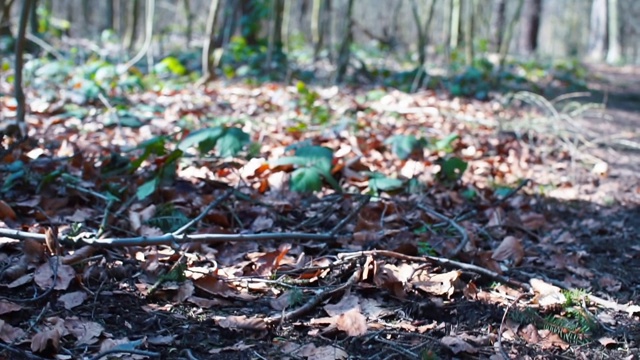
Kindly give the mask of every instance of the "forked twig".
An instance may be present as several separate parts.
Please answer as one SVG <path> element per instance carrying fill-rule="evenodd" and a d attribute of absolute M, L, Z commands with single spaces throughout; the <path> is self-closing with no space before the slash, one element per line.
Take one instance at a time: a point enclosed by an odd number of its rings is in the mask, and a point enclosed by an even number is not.
<path fill-rule="evenodd" d="M 450 257 L 455 257 L 462 251 L 469 241 L 469 236 L 466 230 L 460 225 L 455 221 L 436 211 L 428 207 L 421 204 L 417 204 L 417 207 L 440 220 L 444 221 L 448 223 L 453 227 L 461 234 L 462 238 L 458 246 L 450 253 L 446 255 Z"/>

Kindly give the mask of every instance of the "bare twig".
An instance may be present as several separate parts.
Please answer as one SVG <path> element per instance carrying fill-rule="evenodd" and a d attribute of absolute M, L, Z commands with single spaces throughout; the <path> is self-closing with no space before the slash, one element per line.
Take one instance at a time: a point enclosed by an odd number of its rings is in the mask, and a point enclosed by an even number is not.
<path fill-rule="evenodd" d="M 502 335 L 504 326 L 508 313 L 512 307 L 514 307 L 521 298 L 525 296 L 525 294 L 520 294 L 507 308 L 504 313 L 502 319 L 498 335 L 498 347 L 500 351 L 500 353 L 504 359 L 505 360 L 510 360 L 510 358 L 507 354 L 502 345 Z"/>
<path fill-rule="evenodd" d="M 357 257 L 378 256 L 384 256 L 406 261 L 419 262 L 430 262 L 442 266 L 447 266 L 463 270 L 467 270 L 500 282 L 529 291 L 531 288 L 530 284 L 523 283 L 505 276 L 475 265 L 460 262 L 444 258 L 432 256 L 423 256 L 425 257 L 407 255 L 392 251 L 386 250 L 370 250 L 348 253 L 344 253 L 338 254 L 339 261 L 333 265 L 337 265 L 340 261 L 347 261 Z"/>
<path fill-rule="evenodd" d="M 461 234 L 462 238 L 458 246 L 450 253 L 446 255 L 450 257 L 455 257 L 462 251 L 469 241 L 469 237 L 467 231 L 460 225 L 457 222 L 430 208 L 421 204 L 417 204 L 417 207 L 421 209 L 431 215 L 439 219 L 448 223 L 453 227 Z"/>
<path fill-rule="evenodd" d="M 370 198 L 369 196 L 366 196 L 360 203 L 355 210 L 350 213 L 350 214 L 338 223 L 334 228 L 330 230 L 328 234 L 330 235 L 334 235 L 350 221 L 356 216 L 365 205 L 369 202 Z"/>
<path fill-rule="evenodd" d="M 229 188 L 223 195 L 219 197 L 205 208 L 200 214 L 186 224 L 175 231 L 173 233 L 174 236 L 180 236 L 192 226 L 198 222 L 207 215 L 208 212 L 213 208 L 221 204 L 225 200 L 229 198 L 235 191 L 233 188 Z"/>
<path fill-rule="evenodd" d="M 284 321 L 295 319 L 310 311 L 322 302 L 334 295 L 348 289 L 354 285 L 360 278 L 362 270 L 359 266 L 353 273 L 346 283 L 335 288 L 323 291 L 314 296 L 302 306 L 286 313 L 264 319 L 265 324 L 278 324 Z"/>
<path fill-rule="evenodd" d="M 90 359 L 93 360 L 98 360 L 109 355 L 114 354 L 127 354 L 140 355 L 155 358 L 160 358 L 161 354 L 156 352 L 146 351 L 142 350 L 130 349 L 117 348 L 104 351 Z"/>

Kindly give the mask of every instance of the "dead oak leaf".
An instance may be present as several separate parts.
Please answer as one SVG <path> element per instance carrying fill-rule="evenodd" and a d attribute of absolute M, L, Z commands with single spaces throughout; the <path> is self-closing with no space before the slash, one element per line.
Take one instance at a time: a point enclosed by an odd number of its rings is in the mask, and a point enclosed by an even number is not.
<path fill-rule="evenodd" d="M 11 343 L 22 338 L 26 335 L 24 331 L 18 327 L 14 327 L 9 324 L 5 323 L 4 320 L 0 319 L 0 339 L 6 343 Z"/>
<path fill-rule="evenodd" d="M 55 280 L 54 277 L 54 270 L 55 264 L 50 264 L 50 262 L 46 262 L 37 268 L 34 274 L 34 281 L 41 289 L 49 289 L 52 285 L 54 290 L 66 290 L 71 282 L 75 277 L 75 271 L 72 266 L 61 264 L 59 258 L 51 258 L 51 261 L 57 261 L 58 263 L 55 273 Z"/>
<path fill-rule="evenodd" d="M 0 315 L 4 314 L 21 310 L 23 308 L 20 305 L 9 301 L 4 300 L 0 300 Z"/>
<path fill-rule="evenodd" d="M 367 322 L 365 316 L 357 309 L 352 309 L 338 316 L 337 315 L 336 324 L 338 329 L 345 332 L 349 336 L 360 336 L 366 334 L 367 330 Z"/>
<path fill-rule="evenodd" d="M 67 293 L 59 297 L 58 301 L 62 303 L 65 309 L 69 310 L 82 304 L 87 297 L 87 294 L 83 291 L 74 291 L 76 292 Z"/>

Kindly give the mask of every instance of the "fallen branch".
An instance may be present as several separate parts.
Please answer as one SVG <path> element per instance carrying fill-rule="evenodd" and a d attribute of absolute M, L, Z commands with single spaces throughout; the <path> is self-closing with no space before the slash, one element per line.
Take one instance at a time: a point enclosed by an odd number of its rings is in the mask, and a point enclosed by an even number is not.
<path fill-rule="evenodd" d="M 469 271 L 485 276 L 493 280 L 529 291 L 531 290 L 531 286 L 529 284 L 523 283 L 505 276 L 481 267 L 444 258 L 432 256 L 411 256 L 387 250 L 371 250 L 365 251 L 338 254 L 338 261 L 344 261 L 351 260 L 356 257 L 379 256 L 384 256 L 406 261 L 419 262 L 430 262 L 442 266 L 446 266 Z"/>
<path fill-rule="evenodd" d="M 302 306 L 291 311 L 278 315 L 266 318 L 263 320 L 267 325 L 278 324 L 284 321 L 295 319 L 314 309 L 318 305 L 332 296 L 348 289 L 354 285 L 360 278 L 362 270 L 359 266 L 353 273 L 346 283 L 337 287 L 323 291 L 314 296 Z"/>
<path fill-rule="evenodd" d="M 455 257 L 462 251 L 469 241 L 469 236 L 466 230 L 454 220 L 449 218 L 430 208 L 421 204 L 417 204 L 417 207 L 431 215 L 441 220 L 446 222 L 457 230 L 461 234 L 462 238 L 458 246 L 450 253 L 446 255 L 450 257 Z"/>
<path fill-rule="evenodd" d="M 336 239 L 335 235 L 324 234 L 296 233 L 270 233 L 248 234 L 205 234 L 183 235 L 177 236 L 172 233 L 168 233 L 163 235 L 148 237 L 144 236 L 125 238 L 107 238 L 99 239 L 94 237 L 90 238 L 79 239 L 76 241 L 60 240 L 66 244 L 71 243 L 77 245 L 88 245 L 100 247 L 135 246 L 164 245 L 179 244 L 193 242 L 203 242 L 207 243 L 226 242 L 260 241 L 273 240 L 311 240 L 328 241 Z M 44 243 L 45 238 L 45 234 L 26 232 L 17 230 L 0 228 L 0 236 L 18 240 L 33 239 Z"/>

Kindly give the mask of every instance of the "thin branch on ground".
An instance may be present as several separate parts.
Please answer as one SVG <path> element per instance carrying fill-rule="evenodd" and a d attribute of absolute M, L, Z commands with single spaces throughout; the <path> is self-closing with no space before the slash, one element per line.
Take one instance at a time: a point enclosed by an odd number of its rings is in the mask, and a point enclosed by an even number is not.
<path fill-rule="evenodd" d="M 188 222 L 177 230 L 173 232 L 173 236 L 179 236 L 186 232 L 190 227 L 197 223 L 208 214 L 209 211 L 220 204 L 231 196 L 235 191 L 233 188 L 229 188 L 223 195 L 219 197 L 205 208 L 200 214 L 190 221 Z"/>
<path fill-rule="evenodd" d="M 125 354 L 140 355 L 155 358 L 160 358 L 161 354 L 157 352 L 146 351 L 142 350 L 131 349 L 115 348 L 116 349 L 111 349 L 100 353 L 89 360 L 98 360 L 109 355 L 116 354 Z"/>
<path fill-rule="evenodd" d="M 421 204 L 415 205 L 422 210 L 435 217 L 442 221 L 449 223 L 453 227 L 461 234 L 462 238 L 457 247 L 450 253 L 446 255 L 450 257 L 455 257 L 462 251 L 469 241 L 469 236 L 465 228 L 457 223 L 457 222 L 430 208 Z"/>
<path fill-rule="evenodd" d="M 525 294 L 520 294 L 507 308 L 504 313 L 502 319 L 499 330 L 498 337 L 498 347 L 500 351 L 500 353 L 504 359 L 505 360 L 510 360 L 510 358 L 507 354 L 503 347 L 502 342 L 502 335 L 507 316 L 510 309 L 514 307 L 521 298 L 525 296 Z"/>
<path fill-rule="evenodd" d="M 369 202 L 370 198 L 370 196 L 366 196 L 361 201 L 359 205 L 346 217 L 337 224 L 334 228 L 330 230 L 328 234 L 330 235 L 334 235 L 341 229 L 358 214 L 363 207 Z"/>
<path fill-rule="evenodd" d="M 292 320 L 296 319 L 312 310 L 321 303 L 336 294 L 347 290 L 353 286 L 360 278 L 362 271 L 363 270 L 358 266 L 346 283 L 337 287 L 323 291 L 314 296 L 310 299 L 302 306 L 291 311 L 264 319 L 264 323 L 269 324 L 279 324 L 284 321 Z"/>
<path fill-rule="evenodd" d="M 342 253 L 338 254 L 339 261 L 347 261 L 357 257 L 378 256 L 384 256 L 406 261 L 417 262 L 430 262 L 442 266 L 447 266 L 476 273 L 487 277 L 493 280 L 529 291 L 531 290 L 531 286 L 529 284 L 523 283 L 505 276 L 481 267 L 444 258 L 432 256 L 423 256 L 425 257 L 407 255 L 387 250 L 369 250 L 367 251 L 363 251 L 347 253 Z"/>

